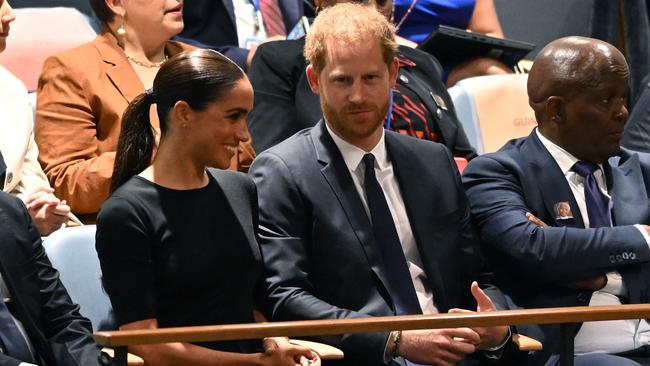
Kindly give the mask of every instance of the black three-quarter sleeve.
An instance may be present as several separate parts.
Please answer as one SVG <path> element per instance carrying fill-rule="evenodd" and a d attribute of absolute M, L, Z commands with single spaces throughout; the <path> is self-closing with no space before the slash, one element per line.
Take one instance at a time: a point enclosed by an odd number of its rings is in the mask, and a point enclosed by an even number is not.
<path fill-rule="evenodd" d="M 99 214 L 97 224 L 96 247 L 101 265 L 103 282 L 105 289 L 110 297 L 118 323 L 122 325 L 144 319 L 156 318 L 155 273 L 152 257 L 152 251 L 151 236 L 147 234 L 151 229 L 147 228 L 136 208 L 128 201 L 114 196 L 104 204 Z"/>

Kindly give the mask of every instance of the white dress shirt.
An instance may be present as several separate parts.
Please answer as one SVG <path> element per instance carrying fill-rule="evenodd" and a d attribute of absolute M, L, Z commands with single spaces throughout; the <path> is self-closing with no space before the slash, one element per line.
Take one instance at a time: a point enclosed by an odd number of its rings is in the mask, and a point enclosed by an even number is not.
<path fill-rule="evenodd" d="M 401 243 L 411 277 L 421 309 L 424 314 L 438 313 L 431 290 L 427 284 L 426 274 L 423 270 L 422 261 L 412 232 L 410 223 L 398 184 L 393 171 L 393 167 L 386 151 L 383 131 L 380 141 L 371 151 L 367 152 L 345 141 L 336 135 L 326 124 L 327 130 L 331 136 L 342 155 L 346 165 L 352 177 L 354 184 L 363 204 L 367 215 L 371 219 L 365 192 L 365 167 L 362 161 L 364 155 L 371 152 L 375 158 L 375 171 L 377 179 L 383 191 Z"/>
<path fill-rule="evenodd" d="M 604 353 L 618 353 L 633 350 L 642 346 L 650 344 L 650 325 L 644 320 L 616 320 L 612 321 L 590 322 L 584 323 L 575 337 L 575 354 Z M 536 128 L 536 134 L 554 159 L 562 171 L 570 187 L 583 219 L 585 228 L 589 228 L 589 221 L 584 192 L 584 178 L 571 169 L 578 159 L 564 149 L 547 139 Z M 621 276 L 617 270 L 607 273 L 607 284 L 603 289 L 594 292 L 589 303 L 590 306 L 603 305 L 621 305 L 619 297 L 627 292 Z M 594 172 L 594 176 L 602 193 L 611 198 L 608 193 L 602 164 L 599 164 L 599 168 Z M 644 237 L 650 247 L 650 235 L 639 225 L 635 225 Z"/>
<path fill-rule="evenodd" d="M 22 323 L 11 314 L 12 318 L 16 324 L 20 332 L 25 339 L 27 343 L 29 349 L 32 355 L 34 355 L 34 349 L 29 339 Z M 6 297 L 0 299 L 6 303 L 11 301 L 10 293 L 2 277 L 2 274 L 0 274 L 0 294 Z M 30 363 L 21 362 L 18 366 L 38 366 Z"/>

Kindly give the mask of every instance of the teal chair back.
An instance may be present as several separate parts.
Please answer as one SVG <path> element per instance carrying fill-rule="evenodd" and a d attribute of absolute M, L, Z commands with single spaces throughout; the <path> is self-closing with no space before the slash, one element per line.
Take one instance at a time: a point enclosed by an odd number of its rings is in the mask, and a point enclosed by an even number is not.
<path fill-rule="evenodd" d="M 56 231 L 44 239 L 43 244 L 47 254 L 54 267 L 59 271 L 61 280 L 73 301 L 80 305 L 80 313 L 92 321 L 93 331 L 104 330 L 116 330 L 117 326 L 110 301 L 102 286 L 101 279 L 101 269 L 95 247 L 95 235 L 96 229 L 95 224 L 61 229 Z"/>

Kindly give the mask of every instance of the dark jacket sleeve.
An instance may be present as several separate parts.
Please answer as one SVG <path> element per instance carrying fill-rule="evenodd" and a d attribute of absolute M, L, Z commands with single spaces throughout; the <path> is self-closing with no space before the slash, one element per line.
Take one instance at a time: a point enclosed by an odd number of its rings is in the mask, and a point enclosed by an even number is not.
<path fill-rule="evenodd" d="M 59 278 L 59 273 L 52 266 L 41 243 L 41 238 L 22 202 L 14 198 L 10 199 L 15 200 L 12 204 L 13 213 L 9 216 L 15 219 L 16 230 L 25 232 L 16 235 L 21 238 L 29 238 L 28 241 L 21 241 L 21 245 L 31 245 L 31 257 L 28 262 L 35 274 L 32 278 L 38 281 L 37 287 L 40 294 L 40 309 L 37 319 L 33 319 L 40 329 L 34 330 L 23 320 L 30 338 L 38 349 L 38 341 L 48 342 L 42 346 L 47 348 L 57 365 L 64 366 L 75 366 L 98 365 L 99 347 L 93 342 L 91 322 L 79 314 L 79 306 L 73 303 Z M 37 339 L 34 332 L 38 332 L 45 340 Z M 22 294 L 22 296 L 30 296 L 30 294 Z"/>
<path fill-rule="evenodd" d="M 269 42 L 259 46 L 253 59 L 248 75 L 255 93 L 254 107 L 249 116 L 248 123 L 255 150 L 261 152 L 286 139 L 302 128 L 299 120 L 296 104 L 296 90 L 299 77 L 298 72 L 305 73 L 305 63 L 302 53 L 302 42 L 297 40 Z"/>
<path fill-rule="evenodd" d="M 520 178 L 514 162 L 500 153 L 496 153 L 502 155 L 485 155 L 478 157 L 471 162 L 463 173 L 463 181 L 470 203 L 473 217 L 479 229 L 483 241 L 493 258 L 498 258 L 508 265 L 509 269 L 541 283 L 562 283 L 592 277 L 620 267 L 621 264 L 611 260 L 611 256 L 625 252 L 635 253 L 634 258 L 627 261 L 626 265 L 650 261 L 650 251 L 644 238 L 637 228 L 631 225 L 608 228 L 594 228 L 590 229 L 567 227 L 551 227 L 541 228 L 527 220 L 525 216 L 525 212 L 534 212 L 527 204 Z"/>

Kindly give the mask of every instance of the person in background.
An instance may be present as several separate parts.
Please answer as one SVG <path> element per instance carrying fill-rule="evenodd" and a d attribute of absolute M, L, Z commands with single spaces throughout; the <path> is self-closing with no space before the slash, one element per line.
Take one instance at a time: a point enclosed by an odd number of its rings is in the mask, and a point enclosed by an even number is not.
<path fill-rule="evenodd" d="M 228 58 L 212 50 L 196 50 L 179 54 L 162 66 L 151 87 L 133 100 L 125 112 L 111 186 L 112 194 L 102 207 L 97 222 L 96 245 L 101 265 L 105 289 L 110 297 L 121 330 L 151 329 L 165 327 L 225 324 L 254 322 L 253 311 L 259 278 L 262 273 L 261 256 L 256 239 L 257 223 L 257 204 L 254 185 L 245 174 L 218 170 L 208 170 L 208 166 L 227 169 L 239 143 L 249 139 L 246 118 L 252 107 L 253 92 L 244 72 Z M 230 341 L 194 344 L 176 343 L 130 347 L 130 351 L 142 357 L 147 365 L 236 365 L 303 366 L 320 364 L 318 357 L 309 349 L 291 345 L 285 337 L 256 340 Z M 152 162 L 155 140 L 150 121 L 150 108 L 155 104 L 161 130 L 159 145 Z"/>
<path fill-rule="evenodd" d="M 413 42 L 413 47 L 425 40 L 430 33 L 436 29 L 438 25 L 445 25 L 480 33 L 499 38 L 504 38 L 495 9 L 493 0 L 395 0 L 394 21 L 398 28 L 397 34 Z M 481 57 L 456 65 L 443 65 L 445 72 L 445 78 L 448 86 L 452 86 L 459 80 L 474 76 L 510 73 L 511 69 L 499 61 L 493 58 Z"/>
<path fill-rule="evenodd" d="M 245 70 L 250 66 L 258 45 L 268 41 L 284 39 L 303 16 L 303 9 L 302 0 L 185 0 L 184 22 L 186 26 L 176 39 L 204 48 L 209 48 L 217 50 L 234 61 Z"/>
<path fill-rule="evenodd" d="M 38 149 L 34 141 L 33 132 L 33 113 L 24 84 L 6 69 L 0 65 L 0 84 L 2 88 L 0 92 L 0 160 L 0 167 L 3 173 L 0 177 L 0 186 L 2 190 L 20 198 L 26 205 L 29 213 L 40 234 L 46 236 L 63 226 L 68 220 L 70 208 L 67 204 L 56 197 L 38 161 Z M 14 21 L 15 17 L 9 3 L 4 0 L 0 17 L 5 36 L 0 36 L 0 53 L 6 49 L 6 39 L 9 34 L 10 23 Z"/>
<path fill-rule="evenodd" d="M 256 151 L 261 152 L 282 141 L 302 129 L 314 126 L 322 116 L 321 104 L 318 95 L 311 91 L 305 72 L 307 61 L 303 54 L 305 39 L 291 40 L 267 43 L 260 46 L 248 73 L 255 92 L 255 106 L 249 119 L 249 126 Z M 388 129 L 423 139 L 442 143 L 448 147 L 455 156 L 471 159 L 476 156 L 476 152 L 469 142 L 462 126 L 457 118 L 453 104 L 444 84 L 441 79 L 442 69 L 436 59 L 427 53 L 407 46 L 399 46 L 397 54 L 400 65 L 397 81 L 392 91 L 392 100 L 385 126 Z M 387 18 L 391 16 L 392 0 L 381 1 L 369 0 L 362 3 L 375 8 Z M 318 8 L 323 9 L 344 1 L 330 0 L 317 0 Z"/>
<path fill-rule="evenodd" d="M 35 136 L 39 149 L 39 159 L 58 197 L 66 200 L 74 213 L 85 214 L 84 219 L 92 221 L 101 205 L 108 196 L 118 138 L 121 127 L 121 117 L 129 102 L 152 85 L 155 75 L 168 58 L 182 51 L 195 48 L 189 45 L 168 40 L 183 29 L 183 2 L 178 0 L 129 1 L 109 0 L 90 0 L 94 12 L 104 25 L 100 34 L 94 41 L 55 55 L 46 60 L 39 80 L 36 117 Z M 237 148 L 231 165 L 232 169 L 246 170 L 255 155 L 252 146 L 248 143 Z M 159 122 L 155 117 L 151 119 L 153 128 L 157 131 Z"/>

